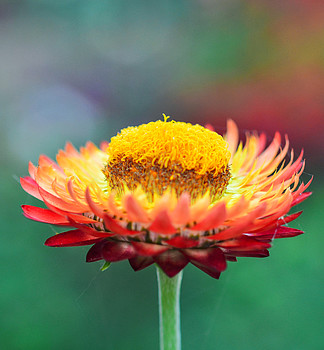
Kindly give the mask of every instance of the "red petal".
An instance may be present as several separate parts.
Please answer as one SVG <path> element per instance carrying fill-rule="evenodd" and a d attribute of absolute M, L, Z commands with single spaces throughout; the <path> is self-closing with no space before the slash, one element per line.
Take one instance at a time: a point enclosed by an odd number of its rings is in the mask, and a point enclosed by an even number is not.
<path fill-rule="evenodd" d="M 168 277 L 173 277 L 176 275 L 187 265 L 189 261 L 182 253 L 177 250 L 169 250 L 157 256 L 153 257 L 155 261 L 160 267 Z"/>
<path fill-rule="evenodd" d="M 47 239 L 45 243 L 46 246 L 57 247 L 63 247 L 76 246 L 89 245 L 97 242 L 100 238 L 90 235 L 78 229 L 77 230 L 73 230 L 57 234 Z"/>
<path fill-rule="evenodd" d="M 86 234 L 99 238 L 105 238 L 114 236 L 116 234 L 108 232 L 99 230 L 98 230 L 90 226 L 83 224 L 78 223 L 73 220 L 69 218 L 70 226 L 72 226 L 82 231 Z"/>
<path fill-rule="evenodd" d="M 294 213 L 284 217 L 278 220 L 277 223 L 278 226 L 286 224 L 298 218 L 302 213 L 302 211 L 296 213 Z"/>
<path fill-rule="evenodd" d="M 118 222 L 107 215 L 104 215 L 104 222 L 106 229 L 116 234 L 123 235 L 136 235 L 142 233 L 144 232 L 129 230 L 127 229 L 118 224 Z"/>
<path fill-rule="evenodd" d="M 168 246 L 164 246 L 156 244 L 140 242 L 131 242 L 134 247 L 135 248 L 138 255 L 145 256 L 153 256 L 158 255 L 164 252 L 169 249 L 170 249 Z"/>
<path fill-rule="evenodd" d="M 59 209 L 45 201 L 44 202 L 51 211 L 61 216 L 68 217 L 69 219 L 70 226 L 73 226 L 78 227 L 74 225 L 71 225 L 71 221 L 81 224 L 98 223 L 98 221 L 92 219 L 85 216 L 81 214 L 73 214 L 69 212 Z"/>
<path fill-rule="evenodd" d="M 236 257 L 232 256 L 225 255 L 226 260 L 229 261 L 233 262 L 237 262 L 237 261 Z"/>
<path fill-rule="evenodd" d="M 246 252 L 242 251 L 237 251 L 225 250 L 224 253 L 227 259 L 234 257 L 260 257 L 260 258 L 269 256 L 269 254 L 268 250 L 247 251 Z"/>
<path fill-rule="evenodd" d="M 189 248 L 196 247 L 199 243 L 199 241 L 181 236 L 177 236 L 173 238 L 166 241 L 165 242 L 170 245 L 176 248 Z"/>
<path fill-rule="evenodd" d="M 312 192 L 306 192 L 301 194 L 295 199 L 294 199 L 291 206 L 294 206 L 300 203 L 306 199 L 311 195 L 312 195 Z"/>
<path fill-rule="evenodd" d="M 226 207 L 225 203 L 222 202 L 211 209 L 203 220 L 191 228 L 193 230 L 207 231 L 217 227 L 225 221 L 226 215 Z"/>
<path fill-rule="evenodd" d="M 50 210 L 28 205 L 22 205 L 23 212 L 25 216 L 26 217 L 33 220 L 46 223 L 58 225 L 63 225 L 70 226 L 70 222 L 65 217 L 55 213 L 54 212 Z"/>
<path fill-rule="evenodd" d="M 220 272 L 226 270 L 226 260 L 222 250 L 218 248 L 198 249 L 189 249 L 183 250 L 183 254 L 185 254 L 190 260 L 190 262 L 194 263 L 196 267 L 201 266 L 209 267 L 215 269 Z"/>
<path fill-rule="evenodd" d="M 40 200 L 43 200 L 39 192 L 38 188 L 38 184 L 30 177 L 23 177 L 25 178 L 20 178 L 20 183 L 22 187 L 27 193 Z"/>
<path fill-rule="evenodd" d="M 217 246 L 228 249 L 237 251 L 242 250 L 263 250 L 271 247 L 271 244 L 263 242 L 261 242 L 251 237 L 244 236 L 240 237 L 241 238 L 226 241 L 219 243 L 217 243 Z"/>
<path fill-rule="evenodd" d="M 102 255 L 105 260 L 110 262 L 121 261 L 126 259 L 130 259 L 136 256 L 135 248 L 129 243 L 125 242 L 106 241 L 103 245 L 102 250 Z"/>
<path fill-rule="evenodd" d="M 98 223 L 98 221 L 93 219 L 89 218 L 88 217 L 81 214 L 81 215 L 76 214 L 66 213 L 66 216 L 76 222 L 82 224 Z M 62 213 L 64 213 L 63 210 Z"/>
<path fill-rule="evenodd" d="M 304 233 L 303 231 L 296 229 L 288 227 L 280 226 L 280 227 L 262 232 L 254 233 L 253 236 L 254 237 L 258 239 L 263 239 L 267 240 L 267 239 L 271 240 L 275 239 L 280 238 L 294 237 Z"/>
<path fill-rule="evenodd" d="M 92 246 L 89 250 L 86 257 L 86 262 L 91 262 L 98 261 L 103 259 L 102 253 L 102 249 L 103 245 L 105 242 L 105 240 L 102 240 Z"/>
<path fill-rule="evenodd" d="M 166 210 L 162 210 L 162 211 L 158 213 L 151 225 L 147 228 L 151 231 L 161 234 L 166 234 L 166 235 L 175 233 L 176 231 L 175 227 L 172 224 L 169 216 Z"/>
<path fill-rule="evenodd" d="M 136 256 L 136 257 L 129 259 L 129 262 L 134 271 L 138 271 L 143 269 L 149 266 L 154 263 L 154 261 L 152 257 Z"/>
<path fill-rule="evenodd" d="M 221 272 L 216 269 L 206 266 L 200 264 L 193 261 L 191 263 L 198 268 L 209 275 L 210 276 L 216 279 L 219 279 Z"/>

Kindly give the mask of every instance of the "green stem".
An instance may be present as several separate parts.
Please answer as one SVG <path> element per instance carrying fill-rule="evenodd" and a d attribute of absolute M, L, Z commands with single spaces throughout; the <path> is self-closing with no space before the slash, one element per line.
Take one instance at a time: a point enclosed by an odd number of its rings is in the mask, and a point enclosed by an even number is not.
<path fill-rule="evenodd" d="M 181 342 L 180 319 L 180 289 L 182 278 L 182 271 L 174 277 L 170 278 L 157 266 L 157 273 L 159 296 L 159 310 L 160 332 L 160 350 L 181 350 Z"/>

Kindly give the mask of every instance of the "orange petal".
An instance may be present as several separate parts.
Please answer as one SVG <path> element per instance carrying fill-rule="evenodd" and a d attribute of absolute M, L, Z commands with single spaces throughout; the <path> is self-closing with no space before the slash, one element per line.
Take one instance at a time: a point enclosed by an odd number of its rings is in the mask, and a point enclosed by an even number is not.
<path fill-rule="evenodd" d="M 231 159 L 232 159 L 234 155 L 237 148 L 238 143 L 239 139 L 239 134 L 238 129 L 236 124 L 233 120 L 229 119 L 227 122 L 227 132 L 225 136 L 225 138 L 229 145 L 229 150 L 231 153 Z"/>
<path fill-rule="evenodd" d="M 217 227 L 222 224 L 223 224 L 226 218 L 226 206 L 224 202 L 221 202 L 208 211 L 207 216 L 201 221 L 197 224 L 190 228 L 192 230 L 207 231 Z"/>
<path fill-rule="evenodd" d="M 127 214 L 128 220 L 134 222 L 147 223 L 148 221 L 147 213 L 145 211 L 135 198 L 131 195 L 126 195 L 124 199 L 124 203 Z"/>
<path fill-rule="evenodd" d="M 179 199 L 175 208 L 171 214 L 172 222 L 176 225 L 186 225 L 190 220 L 190 197 L 189 193 L 185 192 L 183 193 L 182 193 Z"/>
<path fill-rule="evenodd" d="M 32 162 L 29 162 L 28 169 L 28 173 L 29 171 L 30 176 L 34 181 L 35 179 L 35 174 L 37 169 L 33 164 Z"/>
<path fill-rule="evenodd" d="M 85 197 L 91 211 L 97 216 L 103 218 L 105 214 L 104 210 L 103 210 L 92 200 L 89 187 L 87 187 L 85 193 Z"/>
<path fill-rule="evenodd" d="M 247 230 L 255 220 L 258 217 L 263 214 L 266 208 L 266 204 L 261 204 L 260 206 L 239 221 L 236 225 L 222 231 L 221 232 L 211 236 L 206 237 L 206 239 L 211 240 L 217 240 L 221 241 L 229 239 L 232 239 L 240 236 L 247 231 Z"/>
<path fill-rule="evenodd" d="M 39 190 L 41 196 L 45 204 L 49 203 L 51 205 L 57 208 L 68 212 L 75 213 L 81 213 L 83 212 L 83 208 L 78 205 L 79 204 L 69 202 L 65 202 L 64 200 L 53 195 L 46 191 L 40 187 Z"/>

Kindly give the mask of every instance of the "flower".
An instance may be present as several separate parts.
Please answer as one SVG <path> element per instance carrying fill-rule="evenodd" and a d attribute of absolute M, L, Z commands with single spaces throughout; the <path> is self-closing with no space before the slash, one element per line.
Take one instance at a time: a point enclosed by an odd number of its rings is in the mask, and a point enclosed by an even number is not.
<path fill-rule="evenodd" d="M 236 261 L 238 257 L 266 257 L 272 241 L 276 238 L 293 237 L 304 232 L 285 225 L 297 218 L 302 212 L 288 214 L 289 210 L 309 196 L 311 192 L 305 192 L 311 181 L 306 184 L 300 182 L 300 177 L 304 169 L 303 152 L 294 162 L 292 150 L 288 164 L 284 162 L 289 149 L 288 137 L 282 149 L 280 133 L 276 133 L 271 143 L 266 147 L 266 134 L 247 133 L 245 145 L 239 141 L 239 132 L 235 123 L 229 119 L 224 139 L 209 126 L 205 127 L 182 122 L 167 121 L 167 117 L 163 120 L 124 129 L 109 142 L 103 142 L 99 148 L 89 142 L 79 152 L 69 143 L 58 154 L 55 162 L 44 155 L 39 156 L 38 168 L 29 162 L 29 176 L 20 179 L 24 191 L 44 202 L 46 209 L 23 204 L 22 208 L 25 216 L 30 219 L 60 226 L 71 226 L 75 229 L 54 235 L 46 240 L 45 245 L 55 247 L 92 245 L 86 256 L 86 262 L 105 260 L 106 264 L 127 259 L 135 272 L 155 263 L 170 277 L 176 276 L 189 262 L 214 278 L 219 278 L 221 272 L 226 269 L 227 261 Z"/>

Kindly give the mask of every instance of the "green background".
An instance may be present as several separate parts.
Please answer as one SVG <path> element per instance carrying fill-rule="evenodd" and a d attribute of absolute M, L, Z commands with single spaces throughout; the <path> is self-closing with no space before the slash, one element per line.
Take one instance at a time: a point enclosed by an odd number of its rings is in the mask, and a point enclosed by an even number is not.
<path fill-rule="evenodd" d="M 56 227 L 26 220 L 22 214 L 20 204 L 38 205 L 38 201 L 20 189 L 19 177 L 27 175 L 28 160 L 37 164 L 38 155 L 44 153 L 54 158 L 56 153 L 68 140 L 78 147 L 91 140 L 97 144 L 113 136 L 123 127 L 161 118 L 163 112 L 178 120 L 214 124 L 219 132 L 223 132 L 227 118 L 234 118 L 243 130 L 251 128 L 265 131 L 269 142 L 275 130 L 288 133 L 295 149 L 305 148 L 306 170 L 301 179 L 305 182 L 315 175 L 312 187 L 313 195 L 295 210 L 304 210 L 303 215 L 290 225 L 307 233 L 296 238 L 276 240 L 267 259 L 240 258 L 237 263 L 231 263 L 218 281 L 213 279 L 191 265 L 185 268 L 181 296 L 181 309 L 183 349 L 324 349 L 323 324 L 324 309 L 323 210 L 324 191 L 322 134 L 324 127 L 322 87 L 320 80 L 323 76 L 323 6 L 320 1 L 250 1 L 103 1 L 51 1 L 24 0 L 0 2 L 0 92 L 1 200 L 0 349 L 112 349 L 158 349 L 158 314 L 156 272 L 153 266 L 135 274 L 127 262 L 116 263 L 104 272 L 100 272 L 101 263 L 85 264 L 86 247 L 60 249 L 45 247 L 42 243 L 55 232 Z"/>

